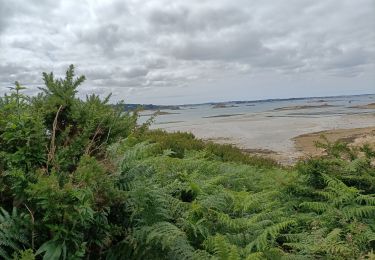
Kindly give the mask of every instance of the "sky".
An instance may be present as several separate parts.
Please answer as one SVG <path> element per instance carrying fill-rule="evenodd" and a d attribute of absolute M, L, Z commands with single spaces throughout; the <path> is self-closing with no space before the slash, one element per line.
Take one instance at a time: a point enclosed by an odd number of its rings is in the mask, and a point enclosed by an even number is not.
<path fill-rule="evenodd" d="M 375 0 L 173 0 L 88 0 L 84 1 L 68 0 L 0 0 L 0 95 L 17 81 L 27 87 L 26 94 L 35 94 L 43 84 L 41 73 L 53 71 L 57 76 L 62 76 L 69 65 L 74 63 L 77 74 L 84 74 L 88 80 L 79 88 L 80 96 L 95 93 L 101 95 L 112 93 L 112 102 L 123 100 L 128 103 L 178 104 L 236 100 L 255 100 L 259 99 L 375 93 Z"/>

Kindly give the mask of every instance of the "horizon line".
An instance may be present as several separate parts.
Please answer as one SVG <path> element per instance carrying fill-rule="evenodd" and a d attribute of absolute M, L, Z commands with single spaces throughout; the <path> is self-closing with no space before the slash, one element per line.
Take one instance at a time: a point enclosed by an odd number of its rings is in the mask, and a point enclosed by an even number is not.
<path fill-rule="evenodd" d="M 162 104 L 144 103 L 125 103 L 125 105 L 151 105 L 163 107 L 184 106 L 202 105 L 211 104 L 228 103 L 241 102 L 245 103 L 258 102 L 276 101 L 297 100 L 310 99 L 319 98 L 330 98 L 341 97 L 362 96 L 375 95 L 375 93 L 366 93 L 364 94 L 351 94 L 353 95 L 347 94 L 339 95 L 317 96 L 293 97 L 283 98 L 267 98 L 263 99 L 245 100 L 237 100 L 215 101 L 211 101 L 199 103 L 187 103 L 171 105 Z"/>

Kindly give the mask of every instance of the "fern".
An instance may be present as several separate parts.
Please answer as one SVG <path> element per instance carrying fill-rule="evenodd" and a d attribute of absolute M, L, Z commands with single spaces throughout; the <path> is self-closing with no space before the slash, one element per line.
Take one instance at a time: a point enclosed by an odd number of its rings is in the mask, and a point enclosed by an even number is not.
<path fill-rule="evenodd" d="M 304 202 L 300 204 L 300 207 L 310 210 L 311 210 L 315 212 L 320 213 L 324 212 L 330 208 L 330 205 L 328 203 L 320 202 Z"/>
<path fill-rule="evenodd" d="M 354 206 L 346 208 L 345 208 L 343 212 L 346 217 L 350 219 L 351 218 L 356 218 L 354 217 L 363 218 L 370 218 L 375 216 L 375 206 Z"/>
<path fill-rule="evenodd" d="M 29 247 L 29 242 L 27 236 L 28 236 L 28 232 L 27 228 L 30 222 L 29 223 L 28 215 L 23 214 L 19 214 L 16 208 L 13 208 L 11 213 L 0 207 L 0 257 L 6 259 L 10 259 L 10 255 L 14 252 L 20 251 L 23 247 Z"/>
<path fill-rule="evenodd" d="M 46 242 L 37 250 L 36 254 L 38 255 L 44 253 L 43 256 L 43 260 L 57 260 L 61 259 L 65 260 L 67 256 L 67 247 L 64 241 L 63 242 L 59 241 L 51 240 Z"/>
<path fill-rule="evenodd" d="M 230 259 L 235 260 L 240 259 L 240 254 L 239 250 L 236 246 L 229 243 L 223 235 L 218 234 L 216 235 L 208 238 L 204 243 L 206 248 L 211 252 L 219 259 L 225 260 L 226 259 Z"/>
<path fill-rule="evenodd" d="M 271 160 L 246 155 L 231 145 L 220 145 L 197 139 L 191 134 L 148 130 L 153 118 L 137 126 L 138 112 L 130 112 L 125 104 L 109 105 L 109 95 L 102 100 L 95 93 L 83 99 L 77 98 L 77 90 L 85 77 L 74 77 L 74 67 L 70 66 L 64 79 L 56 79 L 52 73 L 43 75 L 46 86 L 38 96 L 29 98 L 19 92 L 23 89 L 17 82 L 15 91 L 0 99 L 0 203 L 6 208 L 16 207 L 12 213 L 0 209 L 0 258 L 33 259 L 186 259 L 363 259 L 372 257 L 375 240 L 375 170 L 373 162 L 374 152 L 369 145 L 358 149 L 340 142 L 318 144 L 328 153 L 322 157 L 310 158 L 294 167 L 282 168 Z M 27 215 L 16 213 L 23 201 L 28 201 Z"/>
<path fill-rule="evenodd" d="M 289 220 L 278 223 L 266 228 L 261 234 L 259 234 L 257 238 L 248 245 L 248 249 L 251 251 L 255 248 L 256 250 L 261 251 L 265 249 L 270 246 L 270 243 L 273 243 L 276 238 L 282 231 L 286 229 L 290 226 L 295 224 L 297 223 L 293 220 Z"/>
<path fill-rule="evenodd" d="M 375 195 L 359 195 L 358 197 L 357 195 L 356 202 L 359 202 L 357 203 L 364 205 L 362 204 L 373 206 L 375 206 Z"/>
<path fill-rule="evenodd" d="M 180 229 L 174 225 L 168 222 L 158 222 L 151 226 L 146 226 L 138 228 L 133 231 L 133 235 L 136 239 L 136 241 L 143 241 L 144 245 L 148 245 L 154 248 L 160 247 L 160 250 L 165 254 L 169 254 L 179 259 L 189 259 L 193 258 L 195 249 L 190 245 L 185 233 Z M 147 248 L 141 247 L 143 248 L 136 248 L 136 250 L 146 250 L 145 254 L 147 254 Z"/>

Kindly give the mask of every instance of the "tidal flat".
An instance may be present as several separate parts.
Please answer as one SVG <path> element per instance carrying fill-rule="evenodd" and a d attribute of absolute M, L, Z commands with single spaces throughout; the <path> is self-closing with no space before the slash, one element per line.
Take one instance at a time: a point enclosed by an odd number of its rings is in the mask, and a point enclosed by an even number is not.
<path fill-rule="evenodd" d="M 369 108 L 363 109 L 374 102 L 375 95 L 324 97 L 324 104 L 321 103 L 322 98 L 308 98 L 302 99 L 237 102 L 235 108 L 232 102 L 225 103 L 221 102 L 222 108 L 218 108 L 215 104 L 180 105 L 179 114 L 172 114 L 166 113 L 157 117 L 151 128 L 160 128 L 169 132 L 182 131 L 190 132 L 199 138 L 216 142 L 233 144 L 248 152 L 271 157 L 284 164 L 292 164 L 300 158 L 317 154 L 313 144 L 323 134 L 328 136 L 330 140 L 342 139 L 348 141 L 354 142 L 359 138 L 374 145 L 375 141 L 372 137 L 375 132 L 375 109 Z"/>

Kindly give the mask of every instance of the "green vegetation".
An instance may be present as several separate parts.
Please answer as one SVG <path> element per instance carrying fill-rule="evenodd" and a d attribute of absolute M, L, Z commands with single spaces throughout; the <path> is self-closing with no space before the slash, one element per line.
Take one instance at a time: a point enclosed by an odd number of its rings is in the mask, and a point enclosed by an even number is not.
<path fill-rule="evenodd" d="M 187 133 L 168 134 L 162 131 L 151 131 L 147 129 L 148 124 L 137 125 L 137 113 L 118 110 L 108 103 L 109 96 L 103 100 L 93 94 L 82 101 L 76 95 L 78 86 L 84 81 L 84 77 L 75 77 L 72 65 L 63 79 L 55 79 L 53 74 L 43 74 L 45 87 L 39 95 L 31 97 L 22 94 L 22 87 L 17 83 L 11 93 L 0 98 L 0 259 L 274 259 L 374 259 L 375 239 L 375 153 L 369 146 L 351 148 L 342 143 L 318 143 L 326 152 L 325 156 L 300 162 L 292 169 L 281 168 L 272 160 L 246 155 L 235 147 L 204 142 Z"/>

